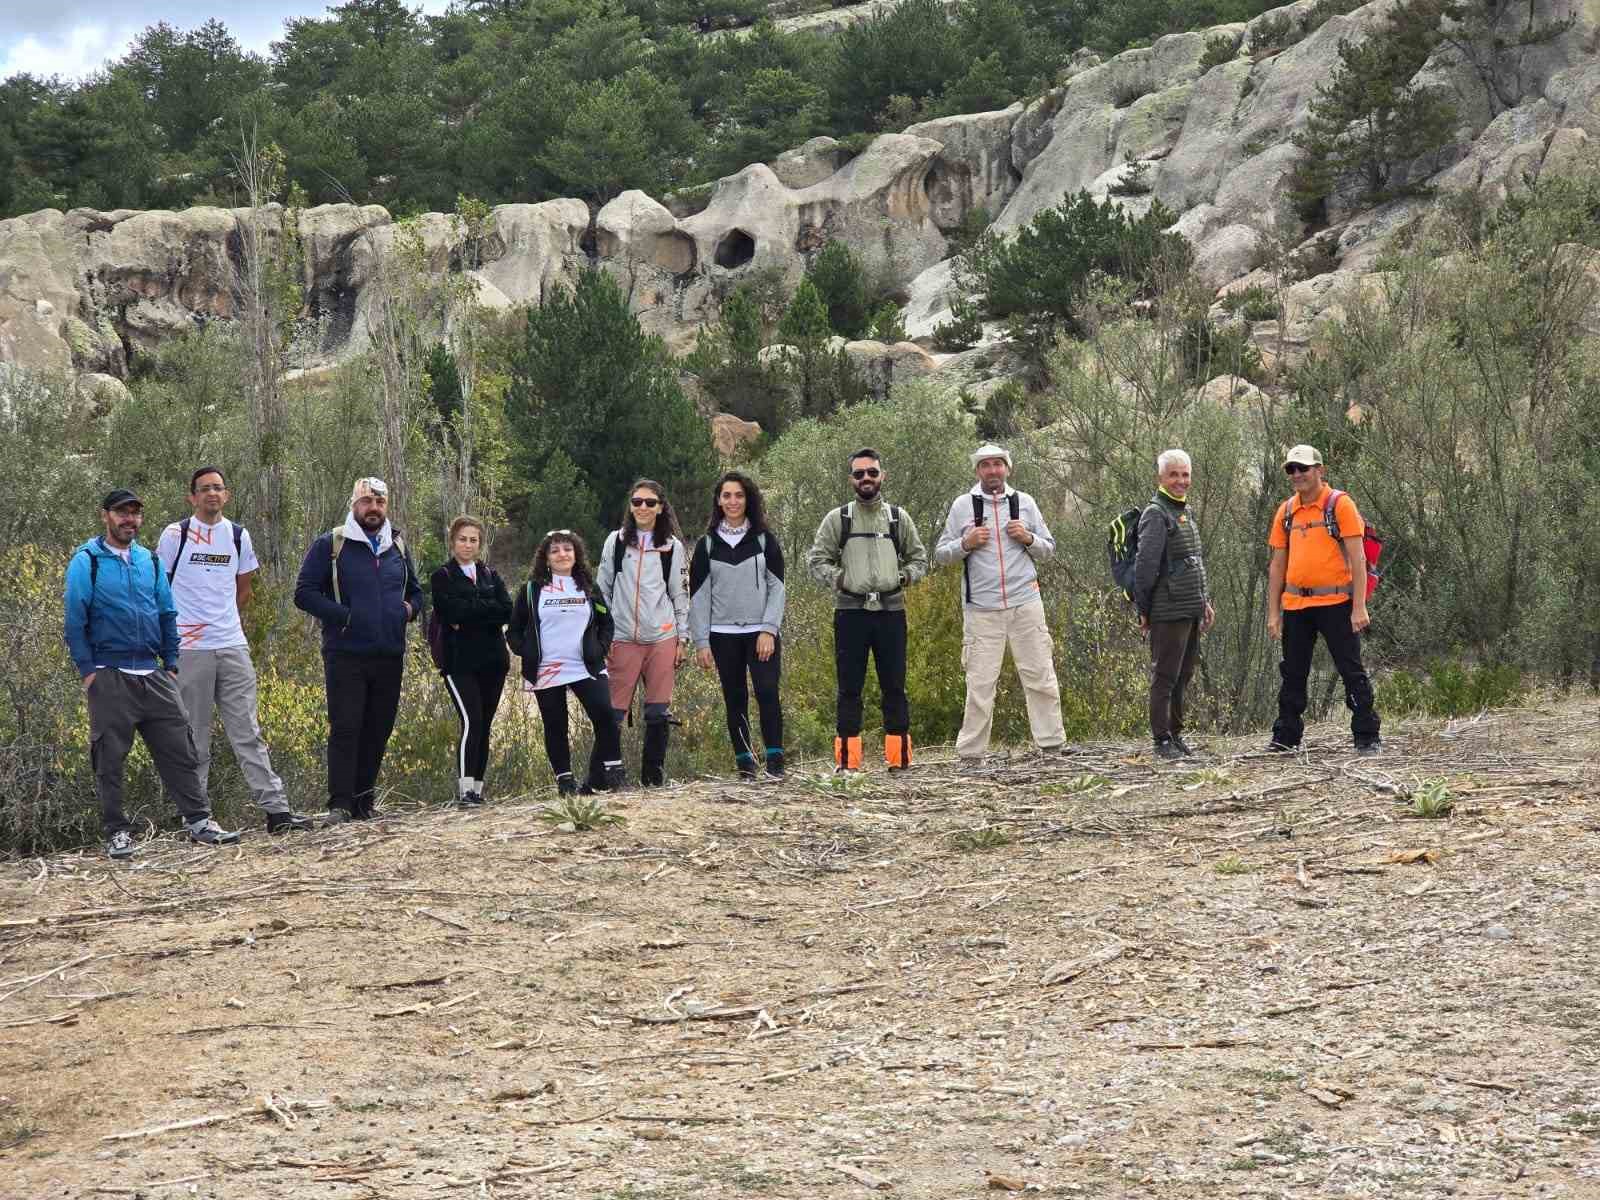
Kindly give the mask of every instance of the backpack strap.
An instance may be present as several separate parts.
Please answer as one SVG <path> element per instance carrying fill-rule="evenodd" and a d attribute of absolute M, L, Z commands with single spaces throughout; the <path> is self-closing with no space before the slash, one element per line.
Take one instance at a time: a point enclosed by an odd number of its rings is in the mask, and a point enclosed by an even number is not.
<path fill-rule="evenodd" d="M 1009 520 L 1020 520 L 1020 493 L 1013 489 L 1008 498 Z"/>
<path fill-rule="evenodd" d="M 612 562 L 614 575 L 620 572 L 625 558 L 627 547 L 624 531 L 620 529 L 616 532 L 612 555 Z"/>
<path fill-rule="evenodd" d="M 1337 519 L 1335 511 L 1338 500 L 1346 494 L 1338 490 L 1330 490 L 1329 496 L 1325 502 L 1323 512 L 1323 522 L 1324 526 L 1336 544 L 1341 542 Z"/>
<path fill-rule="evenodd" d="M 839 547 L 841 551 L 852 534 L 853 516 L 853 502 L 849 502 L 838 510 L 840 519 L 839 532 Z"/>
<path fill-rule="evenodd" d="M 986 513 L 982 495 L 975 493 L 971 495 L 974 526 L 986 524 Z"/>
<path fill-rule="evenodd" d="M 169 587 L 173 580 L 183 559 L 187 543 L 192 517 L 183 517 L 179 524 L 179 544 L 173 565 L 168 572 Z M 236 547 L 238 536 L 236 525 L 235 530 Z"/>
<path fill-rule="evenodd" d="M 338 571 L 338 563 L 345 540 L 344 528 L 340 526 L 330 531 L 331 537 L 331 572 L 333 597 L 337 605 L 342 603 Z"/>
<path fill-rule="evenodd" d="M 673 556 L 673 542 L 669 539 L 667 546 L 658 553 L 664 584 L 670 587 L 671 573 L 671 567 Z"/>
<path fill-rule="evenodd" d="M 235 566 L 237 575 L 237 567 L 242 560 L 242 541 L 245 529 L 236 522 L 230 522 L 232 529 L 232 535 L 235 551 Z"/>

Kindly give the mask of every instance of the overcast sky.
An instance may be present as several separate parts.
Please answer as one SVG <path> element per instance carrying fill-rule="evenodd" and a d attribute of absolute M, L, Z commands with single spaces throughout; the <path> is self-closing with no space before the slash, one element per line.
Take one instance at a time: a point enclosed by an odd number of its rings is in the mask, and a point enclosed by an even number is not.
<path fill-rule="evenodd" d="M 211 17 L 218 17 L 245 48 L 265 54 L 272 39 L 279 37 L 287 18 L 321 15 L 328 5 L 317 0 L 249 0 L 244 4 L 218 3 L 214 0 L 0 0 L 0 80 L 19 73 L 78 78 L 95 70 L 108 60 L 119 58 L 143 29 L 164 20 L 179 29 L 192 29 Z M 448 0 L 411 0 L 412 5 L 430 13 L 444 12 Z"/>

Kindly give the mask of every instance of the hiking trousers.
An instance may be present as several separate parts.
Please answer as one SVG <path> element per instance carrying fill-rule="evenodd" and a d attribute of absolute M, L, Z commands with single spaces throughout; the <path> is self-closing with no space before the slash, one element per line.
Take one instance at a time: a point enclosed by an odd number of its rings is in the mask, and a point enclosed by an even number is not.
<path fill-rule="evenodd" d="M 756 642 L 761 634 L 727 634 L 712 632 L 709 636 L 709 644 L 717 670 L 724 699 L 729 737 L 737 759 L 755 755 L 748 715 L 749 692 L 752 684 L 758 707 L 764 748 L 768 755 L 783 748 L 783 719 L 779 689 L 782 650 L 781 637 L 774 636 L 774 652 L 767 661 L 761 662 L 756 653 Z"/>
<path fill-rule="evenodd" d="M 1350 627 L 1352 604 L 1348 600 L 1338 604 L 1283 611 L 1282 618 L 1282 654 L 1278 717 L 1273 728 L 1273 741 L 1288 747 L 1298 746 L 1304 733 L 1303 715 L 1307 705 L 1307 685 L 1316 639 L 1321 634 L 1344 684 L 1346 703 L 1352 714 L 1351 731 L 1357 746 L 1379 741 L 1380 724 L 1371 683 L 1362 664 L 1360 638 Z"/>
<path fill-rule="evenodd" d="M 474 780 L 481 788 L 488 761 L 492 724 L 500 702 L 507 673 L 506 669 L 497 667 L 490 670 L 445 673 L 444 680 L 460 723 L 456 765 L 458 780 Z"/>
<path fill-rule="evenodd" d="M 404 661 L 401 655 L 360 655 L 335 651 L 324 655 L 325 677 L 329 723 L 327 766 L 330 809 L 339 808 L 357 817 L 370 816 L 374 806 L 376 780 L 398 712 Z"/>
<path fill-rule="evenodd" d="M 135 675 L 104 666 L 96 671 L 85 693 L 90 722 L 90 759 L 95 776 L 103 832 L 107 836 L 133 828 L 124 809 L 124 766 L 136 733 L 143 738 L 166 791 L 187 824 L 208 819 L 212 811 L 198 772 L 198 756 L 176 682 L 169 672 L 160 669 L 145 675 Z"/>
<path fill-rule="evenodd" d="M 990 610 L 963 609 L 962 665 L 967 678 L 964 718 L 955 749 L 960 758 L 976 758 L 986 753 L 990 742 L 995 695 L 1008 643 L 1024 690 L 1032 738 L 1041 750 L 1059 749 L 1065 742 L 1059 688 L 1053 664 L 1053 642 L 1048 629 L 1042 600 L 1011 608 Z"/>
<path fill-rule="evenodd" d="M 604 678 L 588 677 L 571 683 L 539 688 L 534 693 L 541 718 L 545 750 L 553 773 L 558 776 L 572 773 L 567 696 L 569 692 L 577 700 L 592 723 L 594 735 L 589 764 L 588 782 L 592 785 L 602 784 L 605 778 L 605 768 L 622 765 L 620 731 L 611 702 L 609 683 Z"/>
<path fill-rule="evenodd" d="M 869 653 L 874 660 L 881 696 L 884 734 L 901 735 L 909 733 L 909 702 L 906 690 L 907 650 L 907 623 L 905 610 L 836 609 L 834 615 L 835 660 L 837 684 L 836 733 L 844 739 L 860 736 L 863 721 L 862 700 Z"/>
<path fill-rule="evenodd" d="M 198 755 L 201 790 L 208 788 L 214 713 L 220 713 L 225 733 L 256 804 L 264 813 L 288 813 L 289 807 L 280 778 L 274 773 L 258 720 L 257 676 L 247 646 L 212 649 L 184 649 L 180 651 L 178 685 Z"/>
<path fill-rule="evenodd" d="M 1151 662 L 1151 683 L 1149 697 L 1149 725 L 1153 740 L 1159 743 L 1182 733 L 1185 726 L 1185 693 L 1196 667 L 1200 638 L 1199 620 L 1150 622 L 1149 643 Z"/>

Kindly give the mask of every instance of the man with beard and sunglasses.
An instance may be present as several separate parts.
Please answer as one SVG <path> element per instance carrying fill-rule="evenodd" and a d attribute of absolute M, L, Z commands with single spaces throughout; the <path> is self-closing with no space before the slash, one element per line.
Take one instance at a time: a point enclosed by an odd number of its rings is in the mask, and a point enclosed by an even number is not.
<path fill-rule="evenodd" d="M 329 723 L 327 759 L 330 825 L 372 816 L 376 781 L 398 710 L 406 644 L 406 625 L 417 618 L 423 606 L 422 592 L 402 537 L 391 527 L 388 517 L 389 490 L 383 480 L 366 476 L 355 482 L 345 523 L 315 539 L 302 562 L 294 596 L 296 606 L 320 619 Z"/>
<path fill-rule="evenodd" d="M 883 500 L 881 491 L 888 478 L 879 452 L 867 446 L 850 456 L 848 468 L 856 499 L 828 513 L 821 523 L 807 558 L 811 576 L 834 593 L 834 630 L 837 695 L 835 755 L 836 771 L 847 774 L 861 770 L 862 697 L 869 653 L 875 662 L 882 700 L 885 760 L 890 770 L 906 769 L 912 762 L 909 703 L 906 691 L 907 630 L 904 589 L 922 578 L 928 570 L 928 554 L 912 519 L 901 509 Z"/>
<path fill-rule="evenodd" d="M 1283 752 L 1297 750 L 1303 735 L 1308 679 L 1316 638 L 1321 635 L 1344 683 L 1356 753 L 1369 756 L 1380 752 L 1380 721 L 1371 684 L 1362 663 L 1360 636 L 1370 623 L 1367 605 L 1367 564 L 1363 546 L 1365 523 L 1348 494 L 1328 488 L 1321 453 L 1310 445 L 1296 445 L 1285 456 L 1284 467 L 1294 494 L 1276 509 L 1268 541 L 1271 553 L 1267 600 L 1267 623 L 1270 636 L 1282 640 L 1281 681 L 1277 716 L 1268 750 Z"/>

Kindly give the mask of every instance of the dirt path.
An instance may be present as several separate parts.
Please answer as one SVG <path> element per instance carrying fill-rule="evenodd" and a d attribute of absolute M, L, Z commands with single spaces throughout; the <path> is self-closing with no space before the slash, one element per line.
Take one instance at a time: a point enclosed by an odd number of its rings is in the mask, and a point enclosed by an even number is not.
<path fill-rule="evenodd" d="M 1069 758 L 1010 757 L 965 777 L 945 761 L 836 792 L 828 776 L 798 777 L 782 788 L 703 783 L 627 799 L 627 825 L 578 834 L 551 831 L 532 804 L 408 815 L 281 842 L 259 834 L 222 853 L 153 842 L 130 870 L 90 854 L 0 864 L 0 1197 L 648 1197 L 979 1196 L 1013 1186 L 1055 1196 L 1600 1196 L 1600 726 L 1592 702 L 1565 702 L 1466 721 L 1399 726 L 1381 760 L 1352 760 L 1330 726 L 1296 759 L 1254 754 L 1256 738 L 1159 771 L 1136 746 L 1091 747 Z M 1408 820 L 1396 794 L 1440 777 L 1457 797 L 1450 820 Z M 115 1136 L 199 1117 L 215 1123 L 119 1140 Z"/>

